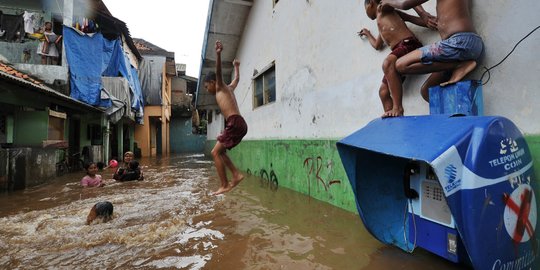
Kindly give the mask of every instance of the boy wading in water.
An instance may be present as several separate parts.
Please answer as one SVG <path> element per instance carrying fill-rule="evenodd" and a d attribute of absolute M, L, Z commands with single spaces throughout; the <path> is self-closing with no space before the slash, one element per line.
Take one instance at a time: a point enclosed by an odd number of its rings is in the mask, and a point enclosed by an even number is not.
<path fill-rule="evenodd" d="M 221 111 L 226 120 L 225 130 L 217 137 L 217 142 L 211 152 L 221 184 L 219 189 L 212 194 L 216 195 L 228 192 L 242 181 L 244 177 L 241 173 L 235 166 L 226 153 L 226 149 L 231 149 L 240 143 L 242 139 L 247 133 L 247 124 L 240 114 L 236 99 L 234 95 L 234 91 L 238 84 L 239 80 L 239 67 L 240 63 L 236 58 L 233 62 L 235 73 L 235 79 L 228 85 L 223 83 L 221 69 L 221 53 L 223 49 L 222 43 L 218 40 L 215 45 L 216 55 L 216 73 L 210 72 L 205 76 L 204 85 L 208 92 L 216 96 L 216 100 Z M 232 172 L 232 181 L 229 183 L 226 172 L 226 166 Z"/>
<path fill-rule="evenodd" d="M 422 47 L 421 43 L 407 26 L 405 20 L 420 26 L 427 27 L 426 23 L 419 17 L 413 16 L 397 10 L 391 7 L 382 8 L 379 4 L 381 0 L 365 0 L 365 8 L 367 16 L 371 19 L 377 21 L 379 33 L 376 39 L 367 28 L 363 28 L 358 34 L 361 36 L 366 36 L 373 47 L 378 50 L 383 48 L 383 42 L 390 46 L 392 51 L 386 58 L 383 63 L 384 77 L 379 90 L 379 94 L 384 110 L 382 117 L 394 117 L 403 115 L 404 111 L 402 103 L 402 80 L 395 70 L 395 64 L 397 59 L 416 49 Z M 420 5 L 416 9 L 418 13 L 425 13 L 428 17 L 432 17 L 425 12 Z"/>
<path fill-rule="evenodd" d="M 442 40 L 433 44 L 425 46 L 407 54 L 396 61 L 396 71 L 400 74 L 421 74 L 432 73 L 421 88 L 422 97 L 429 102 L 429 87 L 439 84 L 442 86 L 458 82 L 476 67 L 477 61 L 480 57 L 484 49 L 484 45 L 481 37 L 477 35 L 470 16 L 470 0 L 437 0 L 436 6 L 438 30 Z M 388 6 L 399 9 L 409 9 L 419 5 L 429 0 L 381 0 L 381 5 L 383 9 Z"/>

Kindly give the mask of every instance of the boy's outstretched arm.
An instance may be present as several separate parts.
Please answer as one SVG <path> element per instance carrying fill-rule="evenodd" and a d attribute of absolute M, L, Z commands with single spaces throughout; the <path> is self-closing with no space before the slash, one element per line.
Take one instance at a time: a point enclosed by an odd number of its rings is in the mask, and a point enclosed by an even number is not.
<path fill-rule="evenodd" d="M 385 6 L 390 6 L 398 9 L 405 10 L 413 8 L 424 3 L 428 1 L 429 0 L 381 0 L 380 5 Z"/>
<path fill-rule="evenodd" d="M 381 50 L 383 47 L 383 41 L 381 36 L 379 34 L 376 39 L 367 28 L 363 28 L 359 33 L 358 31 L 358 35 L 362 37 L 365 36 L 367 37 L 369 41 L 373 48 L 377 50 Z"/>
<path fill-rule="evenodd" d="M 230 89 L 233 91 L 234 91 L 238 84 L 240 78 L 239 73 L 239 71 L 240 61 L 239 61 L 236 59 L 234 59 L 233 62 L 235 76 L 233 80 L 229 85 Z"/>
<path fill-rule="evenodd" d="M 216 90 L 217 91 L 219 91 L 220 88 L 223 87 L 222 73 L 221 68 L 221 53 L 223 49 L 223 45 L 222 45 L 221 41 L 217 40 L 216 43 L 215 47 L 216 53 L 216 85 L 218 86 Z"/>
<path fill-rule="evenodd" d="M 432 15 L 428 12 L 424 10 L 424 8 L 420 5 L 417 6 L 413 8 L 423 21 L 426 25 L 429 28 L 433 30 L 437 30 L 437 17 L 436 17 Z"/>
<path fill-rule="evenodd" d="M 403 21 L 407 21 L 422 27 L 428 27 L 425 21 L 421 18 L 417 16 L 414 16 L 398 10 L 396 10 L 396 13 L 401 17 Z"/>

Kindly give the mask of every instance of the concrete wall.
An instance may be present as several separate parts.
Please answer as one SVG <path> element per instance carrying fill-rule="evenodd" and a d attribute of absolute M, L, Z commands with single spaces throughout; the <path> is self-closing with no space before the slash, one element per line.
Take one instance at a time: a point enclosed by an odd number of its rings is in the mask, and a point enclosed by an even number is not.
<path fill-rule="evenodd" d="M 23 189 L 41 184 L 54 177 L 56 173 L 56 164 L 58 157 L 57 149 L 49 148 L 45 149 L 41 148 L 11 148 L 0 151 L 0 164 L 2 167 L 0 170 L 0 190 L 16 190 Z"/>
<path fill-rule="evenodd" d="M 15 67 L 19 70 L 28 74 L 30 74 L 48 84 L 52 84 L 55 83 L 55 80 L 59 80 L 64 90 L 63 93 L 69 95 L 67 84 L 68 80 L 68 66 L 43 65 L 21 64 L 15 64 Z"/>
<path fill-rule="evenodd" d="M 237 54 L 241 62 L 241 79 L 236 94 L 241 111 L 251 127 L 246 139 L 297 138 L 337 138 L 345 136 L 382 114 L 382 107 L 378 95 L 378 90 L 382 76 L 381 64 L 390 50 L 376 51 L 365 41 L 355 34 L 364 26 L 377 33 L 376 23 L 366 17 L 363 0 L 350 0 L 342 1 L 322 0 L 318 1 L 280 1 L 273 10 L 271 1 L 255 1 L 251 10 Z M 486 115 L 501 115 L 509 118 L 527 134 L 540 134 L 540 124 L 533 109 L 540 101 L 540 95 L 536 89 L 540 65 L 532 64 L 540 61 L 540 55 L 532 53 L 540 43 L 540 32 L 536 32 L 522 43 L 506 62 L 491 72 L 491 79 L 483 88 Z M 517 2 L 480 0 L 474 1 L 473 14 L 478 32 L 486 42 L 486 55 L 478 67 L 494 65 L 508 53 L 516 42 L 537 26 L 536 11 L 540 10 L 540 2 L 531 0 Z M 259 70 L 272 62 L 276 62 L 276 103 L 254 109 L 252 105 L 252 74 L 255 69 Z M 428 106 L 419 95 L 420 86 L 426 76 L 410 76 L 405 83 L 404 99 L 405 115 L 428 114 Z M 414 26 L 409 26 L 425 44 L 440 39 L 436 32 Z M 435 1 L 429 1 L 424 7 L 433 14 Z M 479 79 L 483 69 L 479 68 L 469 77 Z M 520 17 L 520 22 L 517 26 L 514 20 Z"/>
<path fill-rule="evenodd" d="M 200 153 L 204 151 L 206 139 L 205 135 L 192 134 L 192 121 L 191 117 L 187 118 L 177 117 L 173 117 L 170 124 L 171 148 L 171 153 Z"/>
<path fill-rule="evenodd" d="M 312 177 L 321 184 L 333 175 L 342 182 L 346 179 L 340 170 L 341 164 L 335 157 L 335 142 L 365 125 L 374 118 L 380 117 L 383 111 L 378 93 L 383 73 L 381 67 L 383 60 L 390 51 L 389 47 L 379 51 L 374 50 L 366 40 L 360 38 L 355 34 L 365 26 L 374 33 L 378 33 L 376 23 L 368 18 L 365 13 L 363 0 L 348 0 L 343 1 L 321 0 L 317 1 L 281 1 L 273 8 L 272 1 L 254 1 L 236 56 L 241 61 L 240 74 L 241 79 L 235 93 L 241 113 L 248 123 L 249 131 L 243 142 L 229 153 L 240 169 L 254 173 L 264 168 L 269 174 L 271 168 L 278 177 L 280 186 L 287 187 L 347 209 L 354 200 L 350 192 L 345 188 L 340 191 L 326 187 L 332 194 L 312 193 L 307 183 L 300 184 L 297 182 Z M 540 43 L 540 30 L 526 39 L 504 63 L 491 71 L 491 79 L 483 88 L 485 114 L 506 116 L 517 125 L 525 135 L 536 163 L 536 175 L 539 180 L 540 140 L 540 122 L 535 108 L 540 104 L 540 95 L 537 91 L 540 55 L 533 52 Z M 534 0 L 504 1 L 479 0 L 473 2 L 473 16 L 477 31 L 484 39 L 486 46 L 485 56 L 478 64 L 478 69 L 471 73 L 468 79 L 480 79 L 484 66 L 491 67 L 500 61 L 522 37 L 538 26 L 537 13 L 540 8 L 540 2 Z M 253 93 L 252 77 L 255 70 L 260 70 L 275 61 L 276 83 L 276 102 L 256 108 L 252 105 Z M 427 75 L 408 76 L 404 84 L 404 99 L 405 115 L 420 115 L 429 113 L 429 106 L 420 96 L 420 87 Z M 213 113 L 213 121 L 208 127 L 208 140 L 205 151 L 209 152 L 223 126 L 223 116 Z M 412 30 L 425 45 L 440 39 L 437 32 L 410 25 Z M 309 166 L 303 163 L 317 161 L 319 156 L 321 164 L 320 179 L 307 171 Z M 423 5 L 426 10 L 435 15 L 435 1 L 430 1 Z M 330 172 L 325 172 L 328 163 L 335 169 Z M 286 163 L 297 165 L 283 166 L 283 160 L 293 161 Z M 228 44 L 224 44 L 225 50 L 234 50 Z"/>
<path fill-rule="evenodd" d="M 32 64 L 41 64 L 41 56 L 37 54 L 37 48 L 40 42 L 36 40 L 27 40 L 23 43 L 9 42 L 4 42 L 0 43 L 0 55 L 4 56 L 10 63 L 24 63 L 23 57 L 23 53 L 25 49 L 30 50 L 30 58 L 27 63 Z"/>
<path fill-rule="evenodd" d="M 25 146 L 41 146 L 43 141 L 48 139 L 48 122 L 49 116 L 47 111 L 16 111 L 14 117 L 14 145 Z"/>
<path fill-rule="evenodd" d="M 213 140 L 217 138 L 217 137 L 221 132 L 224 128 L 224 122 L 225 120 L 222 114 L 220 114 L 218 110 L 209 110 L 207 114 L 208 121 L 207 132 L 208 139 Z M 250 135 L 251 130 L 251 126 L 249 126 L 248 134 L 246 136 Z M 247 125 L 250 125 L 249 121 Z"/>
<path fill-rule="evenodd" d="M 351 186 L 346 175 L 333 140 L 266 140 L 264 141 L 244 141 L 229 153 L 230 157 L 236 164 L 240 164 L 242 171 L 261 178 L 261 184 L 269 189 L 269 191 L 281 188 L 288 188 L 350 211 L 356 211 L 356 205 Z"/>
<path fill-rule="evenodd" d="M 161 149 L 162 149 L 161 155 L 167 155 L 170 153 L 169 138 L 169 126 L 170 122 L 167 117 L 164 116 L 164 112 L 165 108 L 161 106 L 144 106 L 144 125 L 137 125 L 135 128 L 135 133 L 134 138 L 137 143 L 139 148 L 141 148 L 141 153 L 143 157 L 156 156 L 156 148 L 151 146 L 151 141 L 158 141 L 156 136 L 160 136 L 162 145 Z M 162 130 L 161 134 L 158 134 L 156 124 L 160 125 Z M 168 108 L 169 112 L 170 108 Z"/>
<path fill-rule="evenodd" d="M 188 95 L 187 92 L 187 81 L 182 78 L 174 77 L 172 78 L 171 101 L 172 105 L 175 106 L 186 108 L 190 108 L 192 97 L 192 95 Z"/>

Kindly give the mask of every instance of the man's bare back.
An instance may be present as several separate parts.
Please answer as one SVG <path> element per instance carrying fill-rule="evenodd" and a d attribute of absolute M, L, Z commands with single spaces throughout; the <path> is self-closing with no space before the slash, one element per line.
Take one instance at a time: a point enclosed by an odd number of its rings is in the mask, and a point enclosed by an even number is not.
<path fill-rule="evenodd" d="M 452 35 L 456 33 L 463 32 L 476 32 L 474 27 L 472 21 L 470 14 L 470 7 L 469 0 L 437 0 L 437 8 L 436 6 L 438 21 L 438 30 L 442 40 L 446 39 Z"/>
<path fill-rule="evenodd" d="M 436 11 L 437 9 L 437 27 L 440 35 L 443 40 L 458 32 L 476 32 L 470 16 L 470 9 L 469 0 L 437 0 Z M 382 0 L 381 3 L 382 7 L 389 6 L 394 7 L 402 10 L 406 10 L 422 4 L 430 0 Z"/>

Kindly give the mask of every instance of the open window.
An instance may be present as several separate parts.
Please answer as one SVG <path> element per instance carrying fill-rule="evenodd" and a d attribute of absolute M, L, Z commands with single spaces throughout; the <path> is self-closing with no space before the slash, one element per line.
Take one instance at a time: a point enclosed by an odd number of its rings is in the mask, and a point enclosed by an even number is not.
<path fill-rule="evenodd" d="M 253 87 L 254 91 L 253 100 L 253 109 L 276 101 L 276 89 L 275 68 L 275 64 L 273 63 L 268 66 L 258 73 L 253 77 Z"/>

